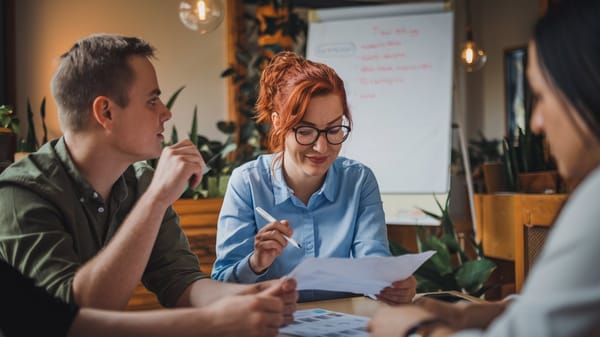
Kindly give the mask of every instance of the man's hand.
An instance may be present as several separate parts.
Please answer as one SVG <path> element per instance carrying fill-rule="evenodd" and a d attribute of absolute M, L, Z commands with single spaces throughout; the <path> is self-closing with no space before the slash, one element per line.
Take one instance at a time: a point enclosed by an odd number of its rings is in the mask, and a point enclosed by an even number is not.
<path fill-rule="evenodd" d="M 254 252 L 249 261 L 250 267 L 256 274 L 260 274 L 272 264 L 276 257 L 280 256 L 288 241 L 282 236 L 285 235 L 291 237 L 293 233 L 288 224 L 285 220 L 270 223 L 259 230 L 254 239 Z"/>
<path fill-rule="evenodd" d="M 196 146 L 188 139 L 185 139 L 174 145 L 170 146 L 164 148 L 158 161 L 157 167 L 155 171 L 153 179 L 146 193 L 151 193 L 157 202 L 160 202 L 167 206 L 171 204 L 180 197 L 185 188 L 189 183 L 190 188 L 194 188 L 202 181 L 202 170 L 206 166 Z"/>
<path fill-rule="evenodd" d="M 280 279 L 261 282 L 254 284 L 241 293 L 244 294 L 259 294 L 263 292 L 268 292 L 277 297 L 283 302 L 283 306 L 284 324 L 292 323 L 293 319 L 293 314 L 296 310 L 296 305 L 299 295 L 296 289 L 296 280 L 284 277 Z"/>
<path fill-rule="evenodd" d="M 247 288 L 243 295 L 230 296 L 216 302 L 208 308 L 214 315 L 212 332 L 220 336 L 277 336 L 280 326 L 292 322 L 297 300 L 296 283 L 294 279 L 282 279 L 255 284 Z"/>
<path fill-rule="evenodd" d="M 411 302 L 416 293 L 416 280 L 414 276 L 410 276 L 410 277 L 404 280 L 394 282 L 391 286 L 385 288 L 378 294 L 375 296 L 380 300 L 391 305 L 406 304 Z"/>

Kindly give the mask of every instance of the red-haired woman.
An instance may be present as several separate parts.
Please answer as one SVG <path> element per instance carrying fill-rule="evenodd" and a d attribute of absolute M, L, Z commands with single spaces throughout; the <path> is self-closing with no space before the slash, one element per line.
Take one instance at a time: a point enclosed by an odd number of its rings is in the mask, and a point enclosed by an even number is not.
<path fill-rule="evenodd" d="M 243 283 L 251 283 L 285 276 L 304 259 L 310 257 L 331 257 L 354 258 L 390 255 L 383 209 L 378 184 L 372 171 L 360 162 L 339 156 L 342 145 L 351 131 L 352 122 L 343 82 L 333 69 L 324 64 L 307 60 L 291 52 L 282 52 L 275 56 L 261 75 L 259 98 L 257 102 L 258 121 L 270 123 L 269 145 L 272 154 L 264 155 L 234 170 L 229 182 L 218 223 L 217 242 L 217 256 L 212 275 L 215 279 Z M 389 285 L 377 295 L 382 300 L 392 304 L 409 302 L 415 294 L 416 282 L 413 276 Z M 328 292 L 300 291 L 300 301 L 324 299 L 348 295 Z M 256 207 L 263 208 L 278 221 L 267 221 L 256 211 Z M 288 244 L 285 236 L 294 238 L 300 245 Z"/>

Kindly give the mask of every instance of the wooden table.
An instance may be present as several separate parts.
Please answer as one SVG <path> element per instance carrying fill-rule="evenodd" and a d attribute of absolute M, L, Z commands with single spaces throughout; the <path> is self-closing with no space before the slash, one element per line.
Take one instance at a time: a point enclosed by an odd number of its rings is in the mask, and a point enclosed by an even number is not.
<path fill-rule="evenodd" d="M 373 300 L 367 297 L 359 296 L 361 297 L 355 297 L 321 301 L 307 302 L 298 304 L 297 310 L 313 309 L 318 308 L 350 314 L 369 317 L 373 316 L 377 309 L 387 305 L 381 302 Z M 279 336 L 291 336 L 284 334 L 279 334 Z"/>

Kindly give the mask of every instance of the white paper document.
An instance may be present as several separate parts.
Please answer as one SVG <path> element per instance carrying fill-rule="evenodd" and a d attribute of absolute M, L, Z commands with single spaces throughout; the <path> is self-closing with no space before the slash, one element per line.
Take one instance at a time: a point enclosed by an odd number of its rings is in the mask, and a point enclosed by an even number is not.
<path fill-rule="evenodd" d="M 348 292 L 363 294 L 376 294 L 393 282 L 405 279 L 410 276 L 428 259 L 433 255 L 436 251 L 427 251 L 422 253 L 388 257 L 340 258 L 309 258 L 302 261 L 289 275 L 297 281 L 297 290 L 322 290 Z"/>
<path fill-rule="evenodd" d="M 369 319 L 368 317 L 353 315 L 321 309 L 307 309 L 294 312 L 294 322 L 279 329 L 282 334 L 306 337 L 340 337 L 344 336 L 363 337 L 370 336 L 366 329 Z"/>

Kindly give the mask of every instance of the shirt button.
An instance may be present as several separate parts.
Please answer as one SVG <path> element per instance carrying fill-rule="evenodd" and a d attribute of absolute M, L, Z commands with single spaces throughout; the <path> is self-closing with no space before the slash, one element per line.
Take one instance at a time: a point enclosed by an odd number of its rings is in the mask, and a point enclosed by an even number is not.
<path fill-rule="evenodd" d="M 84 198 L 82 196 L 79 200 L 81 200 L 79 201 L 83 203 L 84 202 Z"/>
<path fill-rule="evenodd" d="M 98 193 L 97 192 L 93 192 L 93 198 L 98 198 Z"/>
<path fill-rule="evenodd" d="M 312 249 L 313 247 L 313 245 L 311 244 L 307 244 L 306 248 L 307 246 L 307 249 Z"/>
<path fill-rule="evenodd" d="M 98 210 L 99 213 L 102 213 L 106 210 L 102 207 L 99 207 Z"/>

